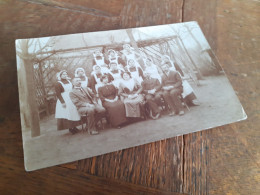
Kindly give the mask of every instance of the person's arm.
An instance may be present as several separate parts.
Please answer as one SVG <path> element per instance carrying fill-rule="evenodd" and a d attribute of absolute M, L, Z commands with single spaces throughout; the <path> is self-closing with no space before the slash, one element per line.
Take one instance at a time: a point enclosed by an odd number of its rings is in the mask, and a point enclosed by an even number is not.
<path fill-rule="evenodd" d="M 126 62 L 120 57 L 118 57 L 118 64 L 121 64 L 124 68 L 126 66 Z"/>
<path fill-rule="evenodd" d="M 182 85 L 182 80 L 180 75 L 177 71 L 175 74 L 175 78 L 177 81 L 174 85 L 173 83 L 174 88 L 180 88 Z"/>
<path fill-rule="evenodd" d="M 99 87 L 98 90 L 99 97 L 103 103 L 104 100 L 105 101 L 106 98 L 104 97 L 102 87 Z"/>
<path fill-rule="evenodd" d="M 147 94 L 148 94 L 149 89 L 148 91 L 145 86 L 145 81 L 143 81 L 141 85 L 142 85 L 142 90 L 143 88 L 142 93 Z"/>
<path fill-rule="evenodd" d="M 128 94 L 124 92 L 123 87 L 123 86 L 120 82 L 119 87 L 118 93 L 120 96 L 127 97 L 128 97 Z"/>
<path fill-rule="evenodd" d="M 155 90 L 155 92 L 159 91 L 161 88 L 162 87 L 161 84 L 158 79 L 156 79 Z"/>
<path fill-rule="evenodd" d="M 176 71 L 178 71 L 181 75 L 183 78 L 184 74 L 182 70 L 179 65 L 175 62 L 174 64 Z"/>
<path fill-rule="evenodd" d="M 142 69 L 139 67 L 138 68 L 139 76 L 142 77 L 143 81 L 145 79 L 144 76 Z"/>
<path fill-rule="evenodd" d="M 90 85 L 92 90 L 96 95 L 97 93 L 95 87 L 95 86 L 97 83 L 95 79 L 94 75 L 91 75 L 90 83 L 91 81 Z"/>
<path fill-rule="evenodd" d="M 63 91 L 64 93 L 64 89 L 60 83 L 59 82 L 55 85 L 55 89 L 56 95 L 59 100 L 62 104 L 65 104 L 65 102 L 61 94 Z"/>
<path fill-rule="evenodd" d="M 108 79 L 111 81 L 109 82 L 114 81 L 114 78 L 110 73 L 106 73 L 108 74 Z"/>
<path fill-rule="evenodd" d="M 136 79 L 135 81 L 135 85 L 139 88 L 136 92 L 135 94 L 140 94 L 143 90 L 143 88 L 141 84 L 139 84 L 139 83 Z"/>
<path fill-rule="evenodd" d="M 75 94 L 76 93 L 71 92 L 70 91 L 69 95 L 71 99 L 71 100 L 77 108 L 80 107 L 86 106 L 84 105 L 87 103 L 80 101 L 79 97 Z"/>

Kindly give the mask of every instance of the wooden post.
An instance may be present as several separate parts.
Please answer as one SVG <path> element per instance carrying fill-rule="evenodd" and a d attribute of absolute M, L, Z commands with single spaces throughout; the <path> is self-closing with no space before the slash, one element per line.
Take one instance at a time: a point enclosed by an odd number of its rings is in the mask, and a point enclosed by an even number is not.
<path fill-rule="evenodd" d="M 139 54 L 141 57 L 141 54 L 140 54 L 138 46 L 134 38 L 132 33 L 132 29 L 126 29 L 126 31 L 130 39 L 131 43 L 131 44 L 135 50 L 135 52 Z M 145 69 L 145 64 L 142 58 L 142 56 L 139 61 L 138 61 L 143 69 Z"/>
<path fill-rule="evenodd" d="M 40 135 L 40 128 L 39 119 L 38 106 L 36 100 L 36 93 L 34 84 L 34 80 L 33 76 L 34 76 L 33 68 L 33 64 L 32 60 L 28 55 L 28 59 L 24 59 L 24 66 L 26 74 L 26 86 L 28 94 L 27 95 L 27 99 L 26 97 L 29 107 L 30 116 L 31 132 L 31 137 L 41 136 Z"/>
<path fill-rule="evenodd" d="M 25 98 L 25 101 L 28 105 L 28 112 L 30 117 L 28 121 L 29 121 L 31 132 L 31 137 L 35 137 L 40 135 L 40 128 L 39 119 L 38 106 L 36 100 L 36 96 L 33 75 L 34 77 L 33 64 L 33 56 L 28 53 L 28 46 L 29 48 L 28 40 L 21 40 L 20 43 L 21 48 L 22 52 L 20 56 L 20 57 L 23 61 L 20 68 L 22 73 L 24 73 L 24 75 L 20 75 L 20 77 L 25 77 L 25 79 L 23 79 L 24 83 L 22 84 L 24 88 L 24 92 L 20 92 L 22 93 L 26 93 L 24 94 Z"/>

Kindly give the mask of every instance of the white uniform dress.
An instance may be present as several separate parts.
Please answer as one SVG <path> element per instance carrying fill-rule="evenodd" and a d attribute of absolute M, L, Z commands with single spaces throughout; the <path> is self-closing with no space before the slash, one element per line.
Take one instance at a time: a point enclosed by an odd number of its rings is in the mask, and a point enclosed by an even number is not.
<path fill-rule="evenodd" d="M 112 80 L 113 85 L 117 88 L 119 88 L 119 85 L 122 80 L 121 74 L 122 72 L 123 71 L 119 69 L 116 71 L 110 71 L 110 74 L 113 76 L 114 80 L 113 82 Z"/>
<path fill-rule="evenodd" d="M 58 81 L 62 86 L 64 88 L 64 92 L 61 93 L 61 95 L 63 98 L 66 105 L 66 108 L 62 107 L 62 104 L 59 99 L 57 100 L 56 107 L 55 118 L 60 119 L 66 119 L 72 121 L 78 121 L 80 120 L 80 116 L 78 112 L 76 107 L 71 100 L 69 94 L 72 90 L 72 85 L 70 81 L 69 82 L 68 84 L 65 84 L 60 81 Z"/>

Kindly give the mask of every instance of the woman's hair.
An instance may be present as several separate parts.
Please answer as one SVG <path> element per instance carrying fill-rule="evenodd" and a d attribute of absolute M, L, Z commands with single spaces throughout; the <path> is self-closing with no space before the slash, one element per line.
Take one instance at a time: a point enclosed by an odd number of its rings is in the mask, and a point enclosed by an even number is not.
<path fill-rule="evenodd" d="M 109 76 L 107 76 L 109 75 L 105 73 L 105 74 L 101 76 L 100 80 L 102 83 L 104 79 L 107 78 L 109 83 L 110 81 L 111 83 L 111 80 Z"/>
<path fill-rule="evenodd" d="M 127 71 L 123 72 L 125 71 L 122 71 L 121 76 L 123 79 L 123 75 L 126 73 L 131 77 L 129 78 L 133 78 L 131 76 L 131 73 Z"/>

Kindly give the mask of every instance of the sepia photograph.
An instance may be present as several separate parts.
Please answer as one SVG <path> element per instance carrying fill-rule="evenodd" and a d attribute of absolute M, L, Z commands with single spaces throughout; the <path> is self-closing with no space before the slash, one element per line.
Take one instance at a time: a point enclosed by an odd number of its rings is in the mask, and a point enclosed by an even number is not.
<path fill-rule="evenodd" d="M 20 107 L 25 169 L 30 171 L 87 158 L 185 134 L 215 127 L 243 120 L 247 117 L 237 97 L 218 60 L 203 34 L 197 22 L 182 23 L 127 29 L 76 34 L 16 40 L 17 67 Z"/>

